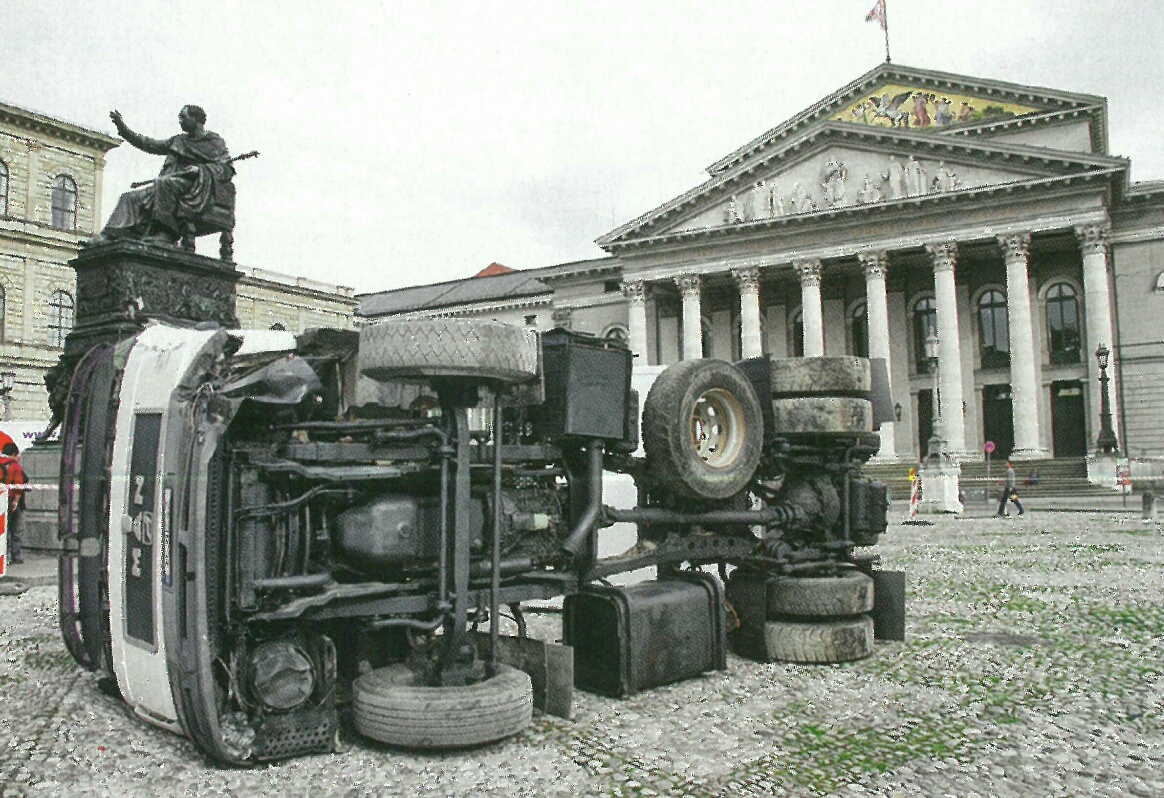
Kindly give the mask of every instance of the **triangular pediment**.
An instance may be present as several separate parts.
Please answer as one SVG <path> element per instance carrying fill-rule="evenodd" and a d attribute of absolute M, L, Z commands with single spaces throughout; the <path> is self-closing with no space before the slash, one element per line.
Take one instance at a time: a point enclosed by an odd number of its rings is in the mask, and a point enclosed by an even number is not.
<path fill-rule="evenodd" d="M 1098 171 L 1126 169 L 1122 159 L 996 141 L 991 139 L 938 136 L 931 132 L 892 126 L 856 125 L 831 120 L 815 126 L 799 138 L 784 140 L 778 148 L 770 148 L 597 241 L 602 246 L 633 240 L 819 214 L 862 206 L 937 199 L 943 195 L 965 196 L 995 187 L 1062 179 Z"/>
<path fill-rule="evenodd" d="M 940 92 L 920 83 L 909 84 L 903 81 L 888 81 L 872 87 L 828 117 L 833 121 L 937 131 L 957 126 L 978 125 L 1030 115 L 1061 110 L 1058 104 L 1011 101 L 1000 97 L 977 94 L 969 91 L 949 89 Z"/>

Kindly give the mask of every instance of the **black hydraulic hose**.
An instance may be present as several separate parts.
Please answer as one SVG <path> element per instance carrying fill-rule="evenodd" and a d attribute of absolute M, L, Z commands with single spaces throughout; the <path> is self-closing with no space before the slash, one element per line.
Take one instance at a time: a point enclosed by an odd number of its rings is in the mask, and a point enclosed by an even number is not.
<path fill-rule="evenodd" d="M 257 507 L 241 510 L 235 516 L 237 522 L 251 517 L 262 516 L 273 513 L 277 513 L 293 509 L 321 494 L 328 493 L 340 495 L 348 495 L 349 489 L 345 488 L 337 488 L 326 485 L 319 485 L 290 500 L 272 503 Z"/>
<path fill-rule="evenodd" d="M 577 556 L 590 535 L 594 532 L 602 512 L 603 445 L 601 440 L 591 440 L 588 445 L 588 476 L 590 496 L 585 510 L 561 547 L 570 555 Z"/>

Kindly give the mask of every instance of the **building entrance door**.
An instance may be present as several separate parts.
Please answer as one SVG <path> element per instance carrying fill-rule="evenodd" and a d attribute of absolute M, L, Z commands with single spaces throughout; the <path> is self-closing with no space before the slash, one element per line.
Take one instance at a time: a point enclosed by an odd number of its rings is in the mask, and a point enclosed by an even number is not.
<path fill-rule="evenodd" d="M 1054 457 L 1081 457 L 1087 455 L 1087 447 L 1085 417 L 1083 401 L 1083 386 L 1079 380 L 1073 381 L 1057 381 L 1052 383 L 1051 392 L 1052 437 L 1053 453 Z"/>
<path fill-rule="evenodd" d="M 919 390 L 917 396 L 918 441 L 919 447 L 919 460 L 924 461 L 928 451 L 928 443 L 933 431 L 933 390 Z"/>
<path fill-rule="evenodd" d="M 982 386 L 983 441 L 994 441 L 996 447 L 992 457 L 998 460 L 1008 458 L 1013 448 L 1013 413 L 1011 388 L 1009 384 Z"/>

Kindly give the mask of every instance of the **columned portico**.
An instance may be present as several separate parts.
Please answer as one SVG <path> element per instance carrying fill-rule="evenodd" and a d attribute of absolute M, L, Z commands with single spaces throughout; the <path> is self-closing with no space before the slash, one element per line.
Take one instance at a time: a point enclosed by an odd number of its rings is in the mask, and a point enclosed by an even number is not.
<path fill-rule="evenodd" d="M 1014 441 L 1010 460 L 1028 460 L 1045 458 L 1050 454 L 1041 444 L 1039 409 L 1041 402 L 1041 369 L 1034 341 L 1028 273 L 1028 257 L 1031 237 L 1028 232 L 997 238 L 1004 254 L 1006 268 L 1007 310 L 1010 351 L 1010 364 Z"/>
<path fill-rule="evenodd" d="M 675 280 L 680 289 L 682 297 L 682 347 L 681 358 L 685 360 L 702 357 L 702 346 L 701 279 L 699 275 L 690 274 L 676 277 Z"/>
<path fill-rule="evenodd" d="M 1090 431 L 1089 446 L 1094 447 L 1098 431 L 1098 417 L 1101 404 L 1101 391 L 1098 365 L 1094 356 L 1095 349 L 1102 343 L 1115 354 L 1116 350 L 1111 313 L 1111 300 L 1107 264 L 1110 235 L 1110 223 L 1075 227 L 1082 254 L 1086 318 L 1086 346 L 1083 353 L 1088 365 L 1089 397 L 1087 424 Z M 1118 402 L 1117 398 L 1119 387 L 1113 380 L 1110 407 L 1112 418 L 1112 428 L 1119 438 Z M 1109 369 L 1110 374 L 1119 373 L 1114 364 Z"/>
<path fill-rule="evenodd" d="M 762 353 L 759 290 L 759 267 L 748 267 L 731 270 L 740 294 L 740 316 L 741 354 L 743 358 L 759 357 Z"/>
<path fill-rule="evenodd" d="M 960 460 L 967 456 L 964 417 L 963 375 L 955 277 L 955 267 L 957 255 L 957 243 L 951 242 L 925 246 L 933 261 L 935 298 L 939 344 L 939 385 L 942 432 L 947 444 L 947 451 Z"/>
<path fill-rule="evenodd" d="M 628 333 L 630 347 L 633 353 L 639 357 L 640 364 L 645 366 L 648 362 L 647 312 L 646 307 L 647 289 L 643 280 L 638 280 L 621 283 L 621 290 L 628 303 Z"/>
<path fill-rule="evenodd" d="M 892 375 L 890 352 L 890 336 L 888 318 L 888 302 L 886 284 L 886 277 L 888 266 L 888 255 L 884 250 L 872 253 L 862 253 L 859 257 L 864 269 L 869 337 L 869 354 L 871 358 L 880 358 L 885 360 L 887 375 Z M 882 422 L 880 429 L 881 444 L 876 458 L 880 460 L 895 460 L 899 456 L 896 450 L 894 422 Z"/>
<path fill-rule="evenodd" d="M 816 259 L 796 262 L 794 265 L 800 280 L 802 301 L 803 343 L 804 357 L 824 356 L 824 342 L 823 319 L 821 299 L 821 260 Z"/>

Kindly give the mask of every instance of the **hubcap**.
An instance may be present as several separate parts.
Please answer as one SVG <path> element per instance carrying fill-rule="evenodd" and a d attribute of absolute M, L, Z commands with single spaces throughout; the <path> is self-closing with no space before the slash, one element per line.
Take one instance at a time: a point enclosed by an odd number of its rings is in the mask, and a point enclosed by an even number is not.
<path fill-rule="evenodd" d="M 690 421 L 691 443 L 698 457 L 712 468 L 724 468 L 730 466 L 738 457 L 743 447 L 745 430 L 742 407 L 734 395 L 722 389 L 712 389 L 703 393 L 696 402 Z"/>

